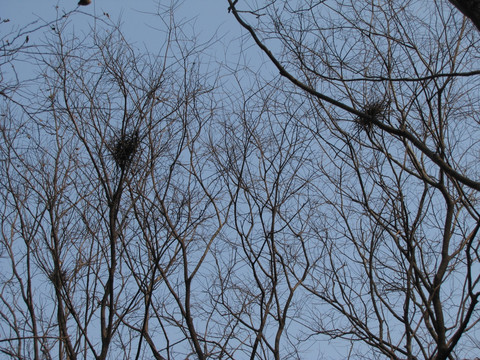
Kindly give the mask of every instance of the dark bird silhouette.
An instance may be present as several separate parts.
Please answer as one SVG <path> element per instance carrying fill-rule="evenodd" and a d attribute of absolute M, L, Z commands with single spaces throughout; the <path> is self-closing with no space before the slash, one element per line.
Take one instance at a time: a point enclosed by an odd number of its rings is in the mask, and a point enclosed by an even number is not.
<path fill-rule="evenodd" d="M 90 4 L 91 4 L 91 0 L 80 0 L 78 3 L 78 5 L 82 6 L 86 6 Z"/>

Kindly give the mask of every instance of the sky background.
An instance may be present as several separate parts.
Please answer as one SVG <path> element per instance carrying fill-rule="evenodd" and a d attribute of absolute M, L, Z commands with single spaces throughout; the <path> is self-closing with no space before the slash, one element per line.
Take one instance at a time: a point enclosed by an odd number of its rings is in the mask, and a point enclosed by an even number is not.
<path fill-rule="evenodd" d="M 235 67 L 240 63 L 248 66 L 249 70 L 257 73 L 261 72 L 269 78 L 278 76 L 278 72 L 265 59 L 259 49 L 255 48 L 252 41 L 235 20 L 232 14 L 227 11 L 228 5 L 226 0 L 142 0 L 138 1 L 118 0 L 92 0 L 92 4 L 85 6 L 77 6 L 78 0 L 43 1 L 33 0 L 18 0 L 12 1 L 0 0 L 0 41 L 7 41 L 27 25 L 36 22 L 35 26 L 39 26 L 61 18 L 63 14 L 76 10 L 80 12 L 70 16 L 68 30 L 74 32 L 77 37 L 82 38 L 94 27 L 104 29 L 108 27 L 99 23 L 104 20 L 111 24 L 119 24 L 123 34 L 128 42 L 142 53 L 157 54 L 163 55 L 162 51 L 166 38 L 164 31 L 169 20 L 158 16 L 175 3 L 175 23 L 186 24 L 180 28 L 184 33 L 189 34 L 199 43 L 209 43 L 208 47 L 202 52 L 203 71 L 215 72 L 220 63 Z M 39 31 L 29 33 L 29 44 L 41 45 L 53 34 L 49 26 Z M 32 77 L 33 68 L 31 63 L 23 63 L 19 61 L 15 66 L 20 81 Z"/>
<path fill-rule="evenodd" d="M 76 14 L 70 18 L 71 27 L 78 35 L 85 34 L 95 25 L 93 15 L 101 19 L 108 15 L 110 20 L 114 23 L 121 23 L 121 28 L 129 43 L 140 49 L 146 48 L 149 52 L 154 54 L 158 52 L 164 43 L 164 38 L 161 31 L 162 25 L 162 19 L 157 15 L 160 9 L 169 7 L 172 1 L 146 0 L 133 1 L 123 0 L 93 0 L 91 5 L 83 7 L 77 7 L 77 0 L 45 1 L 31 0 L 16 0 L 12 1 L 0 0 L 0 17 L 3 22 L 6 18 L 10 22 L 2 24 L 0 39 L 8 40 L 10 31 L 13 35 L 20 29 L 36 20 L 39 26 L 50 22 L 66 13 L 77 9 L 84 14 Z M 228 13 L 226 0 L 186 0 L 181 3 L 175 13 L 177 23 L 189 22 L 182 31 L 195 33 L 202 42 L 215 37 L 219 41 L 206 52 L 212 56 L 212 60 L 237 62 L 240 56 L 251 65 L 251 71 L 258 72 L 266 69 L 261 67 L 262 62 L 260 53 L 255 47 L 249 47 L 245 54 L 239 45 L 239 39 L 244 33 L 231 14 Z M 339 348 L 332 340 L 327 346 L 319 348 L 315 345 L 311 350 L 311 358 L 320 358 L 324 356 L 330 358 L 342 358 L 343 354 L 349 348 Z M 44 32 L 40 31 L 29 35 L 31 43 L 36 44 L 41 43 L 46 37 Z M 21 76 L 29 76 L 28 72 L 32 70 L 31 64 L 17 65 L 17 69 L 22 68 Z M 276 71 L 273 76 L 279 76 Z"/>
<path fill-rule="evenodd" d="M 109 14 L 111 20 L 122 23 L 122 28 L 128 39 L 139 45 L 143 43 L 152 47 L 158 42 L 158 33 L 155 29 L 159 27 L 161 20 L 155 15 L 159 9 L 168 7 L 172 1 L 152 0 L 129 1 L 125 0 L 93 0 L 91 6 L 77 7 L 77 0 L 46 1 L 30 0 L 18 0 L 14 1 L 0 0 L 0 19 L 10 19 L 8 25 L 11 27 L 20 27 L 33 21 L 48 22 L 55 19 L 59 15 L 77 8 L 87 14 L 94 14 L 100 17 L 104 16 L 104 13 Z M 188 0 L 179 3 L 176 13 L 177 20 L 188 19 L 193 19 L 189 26 L 194 26 L 195 32 L 202 38 L 207 38 L 216 32 L 223 36 L 233 36 L 235 31 L 240 34 L 240 27 L 235 22 L 232 15 L 227 13 L 227 2 L 223 0 Z M 92 18 L 75 16 L 75 26 L 80 30 L 87 30 L 93 22 Z M 2 29 L 4 36 L 6 27 Z M 84 24 L 79 22 L 83 20 Z"/>
<path fill-rule="evenodd" d="M 71 29 L 79 34 L 86 34 L 95 24 L 93 15 L 100 19 L 109 19 L 114 23 L 122 23 L 121 28 L 129 43 L 133 44 L 140 49 L 144 48 L 154 54 L 159 51 L 165 40 L 161 31 L 163 25 L 162 20 L 157 14 L 161 9 L 170 6 L 172 0 L 93 0 L 91 5 L 84 7 L 77 7 L 77 0 L 48 0 L 44 1 L 34 0 L 0 0 L 0 21 L 8 19 L 9 23 L 3 23 L 0 27 L 0 39 L 9 40 L 9 31 L 14 33 L 26 25 L 36 21 L 41 25 L 52 21 L 66 13 L 77 9 L 82 12 L 71 17 Z M 223 61 L 225 58 L 229 61 L 236 62 L 239 56 L 245 55 L 248 59 L 252 71 L 264 71 L 266 67 L 260 68 L 261 61 L 258 50 L 253 47 L 249 47 L 243 55 L 237 41 L 243 33 L 240 27 L 235 21 L 232 15 L 227 12 L 227 0 L 185 0 L 179 6 L 175 14 L 177 23 L 189 22 L 182 30 L 188 33 L 194 33 L 198 36 L 200 41 L 206 41 L 213 37 L 220 41 L 207 50 L 214 60 Z M 319 348 L 315 345 L 311 350 L 319 359 L 323 354 L 329 358 L 342 358 L 342 353 L 345 349 L 335 347 L 335 342 L 331 342 L 328 346 Z M 44 32 L 35 32 L 30 35 L 30 42 L 35 44 L 42 42 L 45 37 Z M 27 76 L 27 71 L 32 69 L 31 64 L 25 64 L 22 76 Z M 274 72 L 274 76 L 278 76 L 278 72 Z M 211 66 L 216 66 L 214 61 Z M 208 62 L 208 56 L 204 61 Z"/>

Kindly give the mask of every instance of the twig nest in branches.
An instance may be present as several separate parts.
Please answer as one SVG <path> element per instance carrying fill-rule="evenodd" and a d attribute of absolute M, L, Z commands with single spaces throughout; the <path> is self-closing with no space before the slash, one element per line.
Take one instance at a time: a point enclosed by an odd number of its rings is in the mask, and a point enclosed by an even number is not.
<path fill-rule="evenodd" d="M 59 271 L 59 279 L 62 283 L 66 283 L 68 279 L 68 276 L 67 271 L 62 269 L 62 270 Z M 50 281 L 55 284 L 57 280 L 57 275 L 54 270 L 47 272 L 47 275 Z"/>
<path fill-rule="evenodd" d="M 78 3 L 79 6 L 86 6 L 90 4 L 91 4 L 91 0 L 80 0 Z"/>
<path fill-rule="evenodd" d="M 117 138 L 113 142 L 111 149 L 111 153 L 113 158 L 115 162 L 119 168 L 124 169 L 130 164 L 137 150 L 140 143 L 140 139 L 138 129 L 130 133 L 123 133 Z"/>
<path fill-rule="evenodd" d="M 388 102 L 384 100 L 377 100 L 366 104 L 362 111 L 364 115 L 359 117 L 355 120 L 357 125 L 360 129 L 365 131 L 370 132 L 373 126 L 375 121 L 380 121 L 385 118 L 386 112 L 388 106 Z"/>

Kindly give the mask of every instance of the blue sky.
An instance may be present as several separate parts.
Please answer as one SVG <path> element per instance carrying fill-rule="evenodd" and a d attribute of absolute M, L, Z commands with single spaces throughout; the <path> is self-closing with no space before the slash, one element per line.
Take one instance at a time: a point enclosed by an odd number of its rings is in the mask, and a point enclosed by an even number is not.
<path fill-rule="evenodd" d="M 155 14 L 160 6 L 168 7 L 172 1 L 152 0 L 129 1 L 125 0 L 94 0 L 91 5 L 77 9 L 85 14 L 76 14 L 71 19 L 72 25 L 71 29 L 78 33 L 87 32 L 94 24 L 94 18 L 87 15 L 94 15 L 100 19 L 105 18 L 107 14 L 114 23 L 121 22 L 124 35 L 139 48 L 147 48 L 150 52 L 155 53 L 163 42 L 162 34 L 159 30 L 162 26 L 162 19 Z M 231 14 L 227 14 L 227 0 L 185 0 L 175 13 L 177 22 L 189 19 L 193 20 L 183 30 L 188 32 L 192 29 L 199 36 L 200 40 L 208 40 L 216 33 L 221 42 L 209 49 L 209 53 L 221 62 L 226 57 L 234 63 L 242 50 L 235 49 L 235 41 L 243 32 Z M 20 0 L 12 1 L 0 0 L 0 18 L 11 20 L 0 28 L 2 32 L 1 38 L 5 36 L 5 29 L 18 29 L 34 21 L 38 21 L 39 25 L 52 21 L 63 14 L 76 9 L 78 0 L 67 0 L 47 2 L 43 2 L 36 0 Z M 324 355 L 331 358 L 344 356 L 343 351 L 348 351 L 348 346 L 336 347 L 334 341 L 328 346 L 312 346 L 312 358 L 320 358 Z M 252 72 L 260 71 L 259 52 L 256 48 L 250 47 L 245 55 L 253 60 Z M 44 34 L 38 32 L 30 35 L 31 43 L 41 42 Z"/>
<path fill-rule="evenodd" d="M 94 14 L 100 17 L 107 13 L 114 22 L 121 21 L 123 30 L 130 40 L 138 44 L 144 43 L 148 45 L 155 44 L 155 40 L 158 36 L 155 30 L 160 25 L 161 19 L 153 15 L 161 7 L 168 7 L 172 1 L 152 0 L 133 1 L 123 0 L 93 0 L 91 5 L 78 8 L 88 14 Z M 232 15 L 227 13 L 227 2 L 223 0 L 211 0 L 193 1 L 183 1 L 176 12 L 177 20 L 184 19 L 194 19 L 193 25 L 197 34 L 206 39 L 217 31 L 222 34 L 235 32 L 240 33 L 240 28 L 234 21 Z M 55 19 L 57 15 L 74 10 L 77 6 L 77 0 L 63 0 L 55 2 L 32 0 L 20 0 L 12 1 L 0 0 L 0 19 L 10 19 L 9 26 L 20 27 L 35 20 L 48 22 Z M 88 17 L 84 15 L 83 20 L 88 23 Z M 81 21 L 81 17 L 76 17 L 76 21 Z M 78 27 L 83 28 L 79 22 Z"/>
<path fill-rule="evenodd" d="M 259 50 L 250 47 L 246 53 L 241 50 L 239 38 L 246 33 L 227 10 L 228 4 L 226 0 L 186 0 L 182 1 L 168 0 L 143 0 L 139 1 L 117 0 L 93 0 L 89 6 L 77 6 L 78 0 L 66 0 L 41 2 L 37 0 L 20 0 L 12 1 L 0 0 L 0 20 L 8 19 L 8 23 L 0 23 L 0 40 L 9 41 L 19 30 L 35 21 L 36 26 L 51 22 L 65 14 L 76 10 L 80 12 L 70 17 L 68 29 L 81 38 L 100 22 L 104 20 L 113 24 L 121 23 L 121 29 L 128 42 L 141 52 L 146 51 L 151 54 L 161 53 L 167 36 L 161 31 L 166 29 L 164 21 L 168 23 L 168 19 L 163 19 L 158 15 L 175 3 L 175 22 L 185 24 L 180 29 L 188 34 L 194 34 L 197 42 L 210 42 L 208 48 L 203 52 L 202 61 L 211 71 L 219 62 L 244 63 L 248 62 L 252 70 L 258 72 L 263 61 Z M 30 63 L 16 63 L 16 70 L 20 80 L 30 78 L 33 68 Z M 44 31 L 36 31 L 29 34 L 30 44 L 42 44 L 47 37 Z M 212 38 L 218 41 L 211 43 Z M 107 28 L 99 24 L 99 28 Z M 49 26 L 45 31 L 50 31 Z"/>

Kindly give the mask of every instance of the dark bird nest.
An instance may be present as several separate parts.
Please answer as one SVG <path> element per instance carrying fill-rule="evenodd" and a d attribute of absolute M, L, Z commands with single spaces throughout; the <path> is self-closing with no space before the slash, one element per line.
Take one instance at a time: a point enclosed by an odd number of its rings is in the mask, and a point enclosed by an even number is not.
<path fill-rule="evenodd" d="M 386 114 L 388 106 L 388 101 L 382 100 L 377 100 L 366 104 L 362 110 L 364 115 L 357 117 L 355 121 L 358 128 L 367 132 L 371 131 L 374 125 L 375 121 L 381 121 L 385 119 Z"/>
<path fill-rule="evenodd" d="M 129 133 L 123 133 L 119 136 L 115 138 L 111 147 L 111 154 L 113 159 L 118 167 L 122 170 L 129 166 L 133 159 L 138 149 L 140 143 L 140 139 L 138 129 Z"/>

